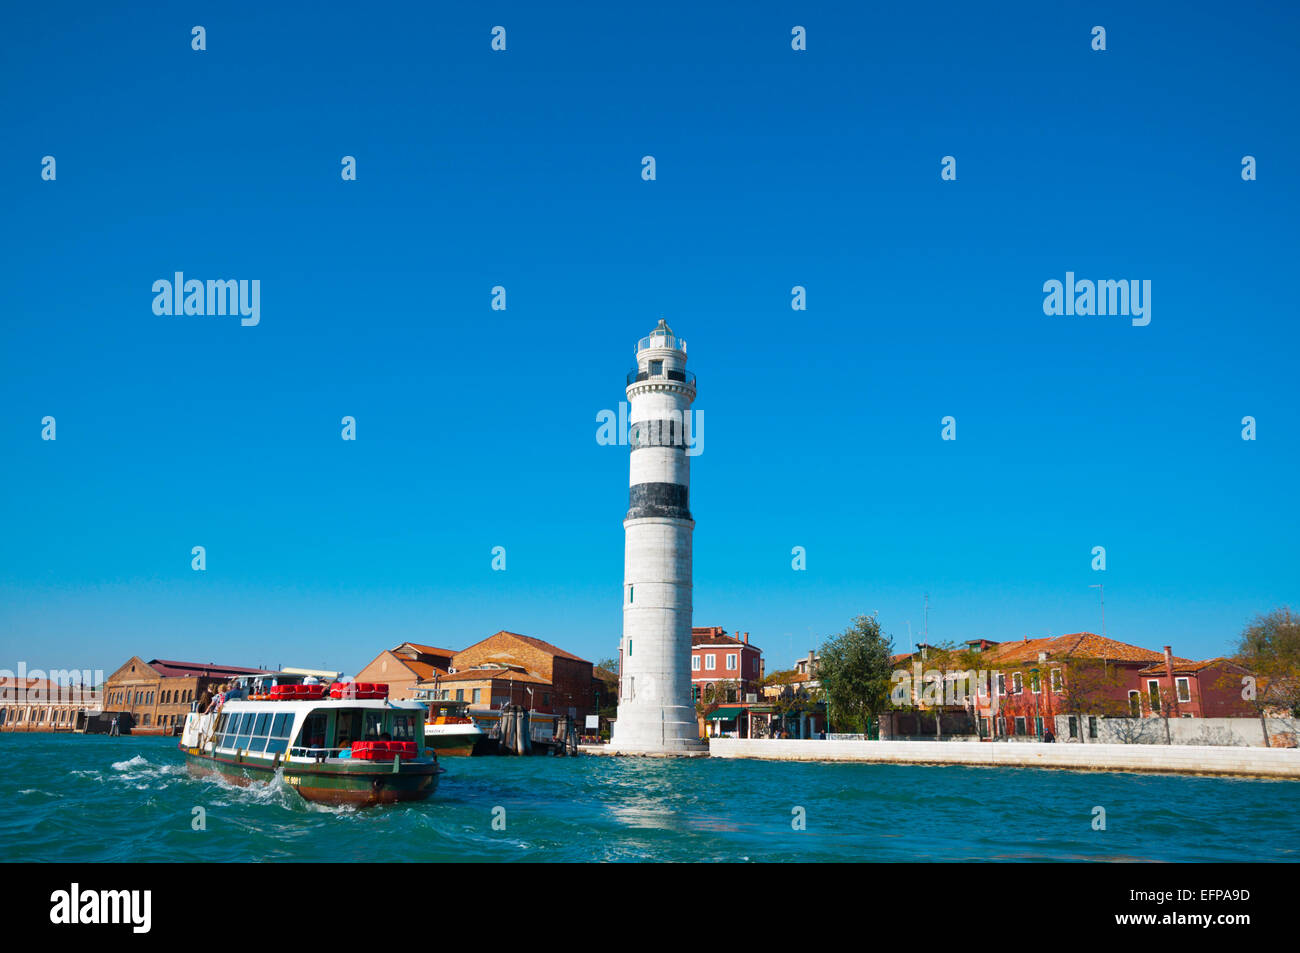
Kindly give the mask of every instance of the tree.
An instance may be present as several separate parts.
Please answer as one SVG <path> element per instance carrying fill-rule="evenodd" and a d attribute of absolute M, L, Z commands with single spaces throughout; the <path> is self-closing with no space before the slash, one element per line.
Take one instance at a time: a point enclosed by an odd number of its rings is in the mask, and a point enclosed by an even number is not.
<path fill-rule="evenodd" d="M 1300 718 L 1300 619 L 1286 606 L 1255 618 L 1243 631 L 1239 639 L 1234 660 L 1254 675 L 1243 680 L 1242 698 L 1252 706 L 1260 718 L 1266 746 L 1269 742 L 1267 716 L 1270 710 L 1285 709 Z"/>
<path fill-rule="evenodd" d="M 1124 688 L 1124 672 L 1118 667 L 1109 665 L 1105 659 L 1093 658 L 1072 658 L 1065 661 L 1063 668 L 1064 689 L 1059 706 L 1068 714 L 1075 716 L 1080 743 L 1087 743 L 1087 717 L 1097 715 L 1115 718 L 1130 716 L 1141 718 L 1140 706 L 1136 714 L 1129 711 L 1128 702 L 1119 700 Z"/>
<path fill-rule="evenodd" d="M 844 725 L 866 732 L 873 718 L 888 707 L 891 684 L 891 641 L 881 633 L 878 622 L 871 616 L 860 616 L 842 633 L 821 645 L 818 677 L 828 703 L 829 713 L 837 726 Z"/>

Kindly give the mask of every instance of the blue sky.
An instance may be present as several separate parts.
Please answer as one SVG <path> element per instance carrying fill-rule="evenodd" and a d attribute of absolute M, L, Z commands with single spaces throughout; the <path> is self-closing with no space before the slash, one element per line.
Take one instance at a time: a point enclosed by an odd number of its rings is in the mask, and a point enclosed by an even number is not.
<path fill-rule="evenodd" d="M 1196 657 L 1221 654 L 1251 616 L 1297 599 L 1296 175 L 1297 14 L 1265 5 L 932 4 L 894 8 L 767 3 L 710 12 L 692 4 L 550 6 L 138 4 L 125 11 L 59 2 L 4 10 L 0 166 L 5 303 L 0 329 L 0 666 L 113 668 L 130 655 L 355 669 L 404 639 L 460 648 L 504 627 L 547 639 L 594 660 L 617 651 L 628 449 L 596 444 L 597 412 L 618 407 L 634 344 L 662 316 L 688 341 L 705 421 L 704 452 L 692 460 L 696 623 L 750 631 L 774 670 L 870 611 L 904 648 L 929 592 L 931 641 L 1052 635 L 1101 627 L 1095 583 L 1105 583 L 1107 635 Z M 152 283 L 179 270 L 189 277 L 260 279 L 262 321 L 152 314 Z M 1042 284 L 1065 276 L 1150 279 L 1153 321 L 1044 315 Z M 1259 180 L 1241 181 L 1241 156 L 1257 156 Z M 789 49 L 794 24 L 808 28 L 808 51 Z M 357 157 L 357 181 L 340 180 L 341 156 Z M 792 286 L 807 287 L 808 311 L 790 310 Z M 357 442 L 339 439 L 343 415 L 358 419 Z M 207 572 L 190 570 L 193 545 L 207 547 Z M 207 51 L 190 50 L 192 25 L 206 26 Z M 957 158 L 957 181 L 939 180 L 943 155 Z M 957 418 L 957 441 L 940 441 L 942 416 Z M 488 48 L 496 24 L 507 27 L 507 52 Z M 1242 416 L 1258 419 L 1258 440 L 1240 439 Z M 44 415 L 57 418 L 57 441 L 39 439 Z M 807 571 L 791 570 L 791 547 L 807 548 Z M 507 311 L 488 307 L 496 284 L 507 287 Z M 57 180 L 41 181 L 42 156 L 57 158 Z M 1096 24 L 1107 27 L 1107 51 L 1089 48 Z M 645 154 L 656 156 L 657 181 L 640 179 Z M 490 570 L 496 545 L 507 547 L 507 571 Z M 1107 549 L 1106 572 L 1090 570 L 1095 545 Z"/>

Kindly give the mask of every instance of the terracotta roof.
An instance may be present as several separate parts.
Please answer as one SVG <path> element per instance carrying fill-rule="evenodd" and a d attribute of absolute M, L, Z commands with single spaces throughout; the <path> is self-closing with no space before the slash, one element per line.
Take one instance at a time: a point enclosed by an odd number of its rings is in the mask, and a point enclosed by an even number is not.
<path fill-rule="evenodd" d="M 743 646 L 747 645 L 741 639 L 724 634 L 693 634 L 692 641 L 692 646 Z"/>
<path fill-rule="evenodd" d="M 269 670 L 263 669 L 229 666 L 181 661 L 153 659 L 146 663 L 164 677 L 200 676 L 209 677 L 220 677 L 265 674 L 272 674 Z"/>
<path fill-rule="evenodd" d="M 593 665 L 593 677 L 604 682 L 618 681 L 618 677 L 617 673 L 599 666 Z"/>
<path fill-rule="evenodd" d="M 1163 653 L 1085 632 L 1054 637 L 1027 639 L 1017 642 L 1004 642 L 983 652 L 981 657 L 1000 664 L 1015 664 L 1036 662 L 1040 653 L 1045 653 L 1049 660 L 1059 660 L 1072 658 L 1104 659 L 1109 661 L 1152 662 L 1163 660 Z"/>
<path fill-rule="evenodd" d="M 903 661 L 910 659 L 914 653 L 905 653 L 907 652 L 891 655 L 890 660 L 891 664 L 897 664 Z"/>
<path fill-rule="evenodd" d="M 582 662 L 587 661 L 552 644 L 540 639 L 505 630 L 501 630 L 494 635 L 507 635 L 518 639 L 539 649 L 551 655 Z"/>
<path fill-rule="evenodd" d="M 453 650 L 444 649 L 412 642 L 405 642 L 392 651 L 396 652 L 398 649 L 409 646 L 421 654 L 433 655 L 450 657 L 457 653 Z"/>
<path fill-rule="evenodd" d="M 429 663 L 397 656 L 399 662 L 414 673 L 419 681 L 432 680 L 436 672 L 440 677 L 445 677 L 447 673 L 445 669 L 440 668 Z"/>
<path fill-rule="evenodd" d="M 1230 659 L 1222 657 L 1199 661 L 1195 661 L 1174 657 L 1172 666 L 1175 674 L 1196 674 L 1209 668 L 1219 665 L 1245 671 L 1243 667 Z M 1165 674 L 1166 670 L 1163 659 L 1159 662 L 1145 667 L 1139 670 L 1139 674 Z"/>

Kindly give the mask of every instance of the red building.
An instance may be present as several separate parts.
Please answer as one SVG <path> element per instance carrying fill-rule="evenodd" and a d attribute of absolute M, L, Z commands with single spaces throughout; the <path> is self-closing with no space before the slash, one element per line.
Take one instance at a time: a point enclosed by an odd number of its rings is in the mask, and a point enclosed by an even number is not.
<path fill-rule="evenodd" d="M 1161 707 L 1167 704 L 1171 706 L 1170 717 L 1249 717 L 1257 713 L 1242 697 L 1243 677 L 1249 674 L 1245 668 L 1223 657 L 1198 662 L 1174 658 L 1166 645 L 1166 659 L 1138 671 L 1141 711 L 1148 715 L 1162 714 Z"/>
<path fill-rule="evenodd" d="M 1240 697 L 1240 676 L 1245 670 L 1222 658 L 1198 662 L 1174 657 L 1169 646 L 1159 652 L 1085 632 L 1056 637 L 997 643 L 979 639 L 966 644 L 989 673 L 989 694 L 974 697 L 973 706 L 980 734 L 986 737 L 1043 736 L 1048 731 L 1065 733 L 1066 738 L 1098 739 L 1098 717 L 1163 717 L 1167 705 L 1169 717 L 1227 717 L 1253 714 Z"/>
<path fill-rule="evenodd" d="M 738 697 L 727 700 L 741 702 L 747 693 L 757 692 L 757 684 L 763 676 L 763 663 L 761 649 L 749 643 L 749 632 L 743 633 L 743 638 L 729 635 L 720 627 L 694 627 L 692 631 L 692 684 L 693 696 L 698 702 L 703 692 L 722 682 L 735 683 L 738 687 Z"/>

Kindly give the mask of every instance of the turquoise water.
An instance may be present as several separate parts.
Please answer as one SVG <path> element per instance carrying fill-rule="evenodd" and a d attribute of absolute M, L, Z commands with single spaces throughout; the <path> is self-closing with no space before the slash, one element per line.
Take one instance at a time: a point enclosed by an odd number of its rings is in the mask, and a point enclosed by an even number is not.
<path fill-rule="evenodd" d="M 282 784 L 238 788 L 219 780 L 190 778 L 173 739 L 0 735 L 0 859 L 8 861 L 226 861 L 264 860 L 559 861 L 912 861 L 991 860 L 1300 861 L 1300 783 L 1018 769 L 601 758 L 449 758 L 438 791 L 428 802 L 360 811 L 309 805 Z M 1105 807 L 1107 830 L 1092 831 L 1093 807 Z M 206 810 L 206 831 L 190 828 L 195 806 Z M 791 829 L 796 806 L 806 813 L 806 831 Z M 493 830 L 494 808 L 504 808 L 505 830 Z"/>

